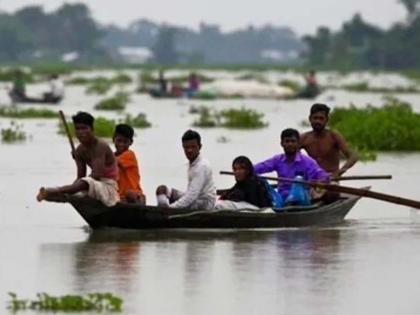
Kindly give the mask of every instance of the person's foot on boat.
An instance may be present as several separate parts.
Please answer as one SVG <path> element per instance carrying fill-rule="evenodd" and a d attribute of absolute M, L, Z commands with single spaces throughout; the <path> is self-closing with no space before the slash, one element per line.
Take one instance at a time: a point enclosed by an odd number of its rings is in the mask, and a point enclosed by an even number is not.
<path fill-rule="evenodd" d="M 45 199 L 46 199 L 47 195 L 47 192 L 45 187 L 41 187 L 39 190 L 39 191 L 36 197 L 37 201 L 40 202 Z"/>
<path fill-rule="evenodd" d="M 50 196 L 52 194 L 57 193 L 60 191 L 56 188 L 49 188 L 41 187 L 36 197 L 37 201 L 40 202 L 43 200 L 44 200 Z"/>

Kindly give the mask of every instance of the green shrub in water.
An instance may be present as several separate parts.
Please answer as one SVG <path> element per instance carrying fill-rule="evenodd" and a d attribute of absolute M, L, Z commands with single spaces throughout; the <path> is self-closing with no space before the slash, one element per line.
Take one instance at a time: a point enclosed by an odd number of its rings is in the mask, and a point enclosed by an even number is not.
<path fill-rule="evenodd" d="M 296 92 L 296 93 L 300 91 L 302 87 L 301 86 L 297 81 L 289 80 L 285 80 L 287 79 L 280 81 L 278 84 L 279 86 L 286 87 L 290 88 L 292 91 Z"/>
<path fill-rule="evenodd" d="M 22 130 L 20 125 L 13 121 L 11 121 L 10 126 L 11 127 L 7 128 L 1 129 L 1 132 L 2 142 L 9 143 L 20 142 L 26 140 L 26 133 Z"/>
<path fill-rule="evenodd" d="M 115 96 L 105 99 L 101 101 L 97 104 L 95 105 L 95 109 L 100 110 L 117 110 L 117 111 L 126 109 L 125 108 L 125 107 L 129 100 L 129 96 L 127 93 L 123 92 L 119 92 L 115 94 Z"/>
<path fill-rule="evenodd" d="M 112 86 L 112 84 L 109 80 L 101 78 L 94 81 L 89 82 L 89 83 L 86 88 L 86 93 L 89 94 L 104 94 L 108 92 Z"/>
<path fill-rule="evenodd" d="M 121 298 L 110 293 L 91 293 L 84 295 L 75 295 L 53 296 L 46 293 L 38 293 L 37 298 L 33 300 L 25 299 L 19 299 L 16 293 L 8 292 L 11 299 L 8 304 L 8 309 L 14 312 L 28 310 L 40 311 L 63 312 L 83 312 L 87 311 L 96 312 L 122 312 L 122 307 L 123 301 Z"/>
<path fill-rule="evenodd" d="M 37 109 L 39 108 L 29 108 L 21 109 L 14 106 L 0 106 L 0 117 L 19 118 L 57 118 L 58 116 L 57 112 L 49 109 L 43 108 Z"/>
<path fill-rule="evenodd" d="M 114 120 L 105 118 L 100 116 L 95 118 L 94 125 L 94 132 L 96 136 L 103 138 L 111 138 L 113 135 L 115 128 L 116 123 Z M 75 138 L 75 131 L 73 123 L 71 121 L 67 121 L 68 124 L 71 136 Z M 59 129 L 58 133 L 64 135 L 65 135 L 65 131 L 63 125 L 62 127 L 62 123 L 59 123 Z"/>
<path fill-rule="evenodd" d="M 416 93 L 420 92 L 420 91 L 417 87 L 413 86 L 403 87 L 404 86 L 399 86 L 391 88 L 379 87 L 369 87 L 369 84 L 366 82 L 360 82 L 362 83 L 358 83 L 346 85 L 345 84 L 342 88 L 349 91 L 358 92 L 384 93 Z"/>
<path fill-rule="evenodd" d="M 206 128 L 215 127 L 219 125 L 219 119 L 218 115 L 216 111 L 212 112 L 211 112 L 210 108 L 204 106 L 202 107 L 197 108 L 199 109 L 195 109 L 195 113 L 198 113 L 199 115 L 198 119 L 197 119 L 193 122 L 193 126 L 198 127 L 202 127 Z M 193 107 L 192 109 L 191 107 L 190 112 L 194 111 Z"/>
<path fill-rule="evenodd" d="M 222 126 L 230 128 L 250 129 L 266 127 L 268 124 L 262 120 L 264 114 L 258 112 L 252 109 L 247 109 L 243 107 L 240 109 L 230 109 L 221 111 L 220 115 L 221 115 L 223 121 Z"/>
<path fill-rule="evenodd" d="M 199 114 L 199 117 L 193 122 L 193 126 L 200 127 L 221 127 L 241 129 L 247 129 L 262 128 L 267 126 L 268 124 L 262 120 L 264 114 L 258 112 L 252 109 L 247 109 L 243 107 L 240 109 L 229 109 L 220 111 L 212 110 L 208 107 L 203 106 L 199 108 L 190 107 L 190 112 L 194 112 Z"/>
<path fill-rule="evenodd" d="M 111 83 L 116 84 L 128 84 L 132 82 L 133 81 L 131 77 L 128 75 L 124 73 L 119 73 L 112 78 L 110 79 Z"/>
<path fill-rule="evenodd" d="M 146 114 L 143 113 L 139 113 L 137 116 L 133 117 L 129 114 L 127 114 L 123 122 L 133 127 L 134 128 L 146 128 L 151 127 L 152 124 L 147 120 Z"/>
<path fill-rule="evenodd" d="M 350 143 L 355 147 L 363 148 L 368 150 L 387 151 L 420 151 L 420 114 L 413 112 L 410 104 L 392 97 L 388 97 L 383 107 L 377 108 L 370 106 L 366 108 L 357 108 L 353 106 L 349 108 L 335 108 L 330 115 L 330 123 L 331 127 L 339 130 Z"/>

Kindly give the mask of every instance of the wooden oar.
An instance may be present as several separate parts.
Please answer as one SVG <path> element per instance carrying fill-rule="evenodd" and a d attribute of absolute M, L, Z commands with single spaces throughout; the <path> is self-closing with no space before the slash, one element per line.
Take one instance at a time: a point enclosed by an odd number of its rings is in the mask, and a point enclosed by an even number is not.
<path fill-rule="evenodd" d="M 69 141 L 71 148 L 72 156 L 74 156 L 75 148 L 75 146 L 71 135 L 70 130 L 67 123 L 65 116 L 62 110 L 59 110 L 59 115 L 62 123 L 64 127 L 65 132 Z"/>
<path fill-rule="evenodd" d="M 420 201 L 413 200 L 400 197 L 377 192 L 365 189 L 362 189 L 344 186 L 324 183 L 311 181 L 297 180 L 292 179 L 288 178 L 278 177 L 272 177 L 260 176 L 260 178 L 285 182 L 294 183 L 301 183 L 307 185 L 311 187 L 318 187 L 334 192 L 345 193 L 358 196 L 381 200 L 418 209 L 420 209 Z M 221 171 L 220 174 L 225 175 L 232 175 L 235 173 L 231 172 Z"/>
<path fill-rule="evenodd" d="M 347 176 L 333 177 L 332 180 L 335 181 L 340 181 L 359 180 L 371 180 L 388 179 L 392 179 L 392 175 L 368 175 L 366 176 Z M 223 194 L 229 190 L 230 189 L 219 189 L 215 192 L 219 195 Z M 274 188 L 277 187 L 277 184 L 270 184 L 270 186 Z M 277 177 L 272 179 L 277 181 Z M 271 178 L 267 178 L 265 179 L 271 180 Z"/>
<path fill-rule="evenodd" d="M 332 180 L 336 181 L 355 180 L 373 180 L 388 179 L 392 179 L 392 175 L 369 175 L 365 176 L 347 176 L 333 177 Z"/>

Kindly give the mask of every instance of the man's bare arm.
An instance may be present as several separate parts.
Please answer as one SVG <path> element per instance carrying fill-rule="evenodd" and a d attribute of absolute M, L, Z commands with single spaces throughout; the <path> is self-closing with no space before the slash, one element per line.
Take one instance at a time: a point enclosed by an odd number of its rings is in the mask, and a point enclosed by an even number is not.
<path fill-rule="evenodd" d="M 339 170 L 337 175 L 339 176 L 346 172 L 349 169 L 358 161 L 358 157 L 354 151 L 350 149 L 347 143 L 342 135 L 336 132 L 336 136 L 338 144 L 338 147 L 340 151 L 345 156 L 346 160 L 346 161 L 343 165 Z"/>

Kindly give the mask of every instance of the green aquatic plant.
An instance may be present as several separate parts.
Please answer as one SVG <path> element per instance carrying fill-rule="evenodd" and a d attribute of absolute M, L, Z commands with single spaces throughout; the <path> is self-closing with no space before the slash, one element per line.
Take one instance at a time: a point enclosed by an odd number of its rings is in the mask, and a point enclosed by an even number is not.
<path fill-rule="evenodd" d="M 220 114 L 222 118 L 222 126 L 229 128 L 249 129 L 262 128 L 267 126 L 269 124 L 262 120 L 265 114 L 260 113 L 255 110 L 242 107 L 243 108 L 237 109 L 229 109 L 221 111 Z"/>
<path fill-rule="evenodd" d="M 104 94 L 108 92 L 111 88 L 113 83 L 106 79 L 101 78 L 94 81 L 89 82 L 86 88 L 86 93 L 89 94 Z"/>
<path fill-rule="evenodd" d="M 199 116 L 193 123 L 193 126 L 198 127 L 210 128 L 219 126 L 219 117 L 217 112 L 216 111 L 212 111 L 209 107 L 203 106 L 195 109 L 193 112 L 195 111 Z M 191 108 L 190 111 L 191 113 Z"/>
<path fill-rule="evenodd" d="M 420 114 L 413 111 L 410 104 L 393 97 L 386 97 L 385 104 L 381 107 L 374 107 L 369 105 L 365 108 L 356 108 L 354 105 L 349 108 L 335 108 L 330 115 L 330 126 L 341 132 L 344 136 L 353 146 L 376 151 L 420 151 Z"/>
<path fill-rule="evenodd" d="M 382 93 L 416 93 L 420 92 L 419 88 L 415 86 L 399 86 L 390 88 L 384 87 L 370 87 L 368 83 L 366 82 L 361 82 L 359 83 L 345 85 L 341 88 L 343 89 L 354 92 L 361 92 Z"/>
<path fill-rule="evenodd" d="M 26 140 L 26 133 L 22 130 L 22 126 L 13 121 L 10 122 L 10 127 L 1 129 L 1 132 L 2 142 L 9 143 L 20 142 Z"/>
<path fill-rule="evenodd" d="M 15 106 L 0 106 L 0 117 L 18 118 L 22 119 L 31 118 L 57 118 L 58 116 L 57 112 L 49 109 L 43 108 L 31 108 L 31 107 L 23 109 L 19 108 Z"/>
<path fill-rule="evenodd" d="M 222 127 L 240 129 L 249 129 L 262 128 L 267 126 L 268 124 L 262 120 L 264 114 L 258 112 L 252 109 L 248 109 L 243 107 L 239 109 L 228 109 L 220 111 L 213 110 L 205 106 L 197 108 L 194 107 L 190 108 L 190 112 L 198 114 L 200 116 L 193 122 L 193 126 L 200 127 Z"/>
<path fill-rule="evenodd" d="M 132 83 L 133 80 L 132 79 L 130 76 L 124 73 L 119 73 L 110 79 L 110 82 L 113 84 L 127 84 Z"/>
<path fill-rule="evenodd" d="M 115 120 L 109 119 L 100 116 L 95 118 L 94 125 L 94 132 L 96 136 L 103 138 L 111 138 L 113 135 L 115 128 L 116 123 Z M 75 131 L 73 123 L 70 121 L 66 122 L 69 126 L 70 135 L 75 138 Z M 59 123 L 59 129 L 58 133 L 64 135 L 65 135 L 65 131 L 62 125 L 62 123 Z"/>
<path fill-rule="evenodd" d="M 123 121 L 124 123 L 129 125 L 133 127 L 134 128 L 147 128 L 152 126 L 152 125 L 147 119 L 147 118 L 146 114 L 142 113 L 139 113 L 138 115 L 134 117 L 129 114 L 128 113 Z"/>
<path fill-rule="evenodd" d="M 290 88 L 292 91 L 297 93 L 297 92 L 301 90 L 302 86 L 296 81 L 290 80 L 284 79 L 286 80 L 281 80 L 278 84 L 279 86 L 286 87 Z"/>
<path fill-rule="evenodd" d="M 10 300 L 8 304 L 8 309 L 14 312 L 27 310 L 61 312 L 82 312 L 86 311 L 99 312 L 122 312 L 122 307 L 123 301 L 120 297 L 116 296 L 111 293 L 89 293 L 85 295 L 75 295 L 53 296 L 46 293 L 38 293 L 37 298 L 33 300 L 25 299 L 19 299 L 16 293 L 9 292 Z"/>
<path fill-rule="evenodd" d="M 126 105 L 129 101 L 129 96 L 127 93 L 123 92 L 117 92 L 113 97 L 107 98 L 102 100 L 98 103 L 95 105 L 95 109 L 100 110 L 115 110 L 119 111 L 124 110 Z"/>

